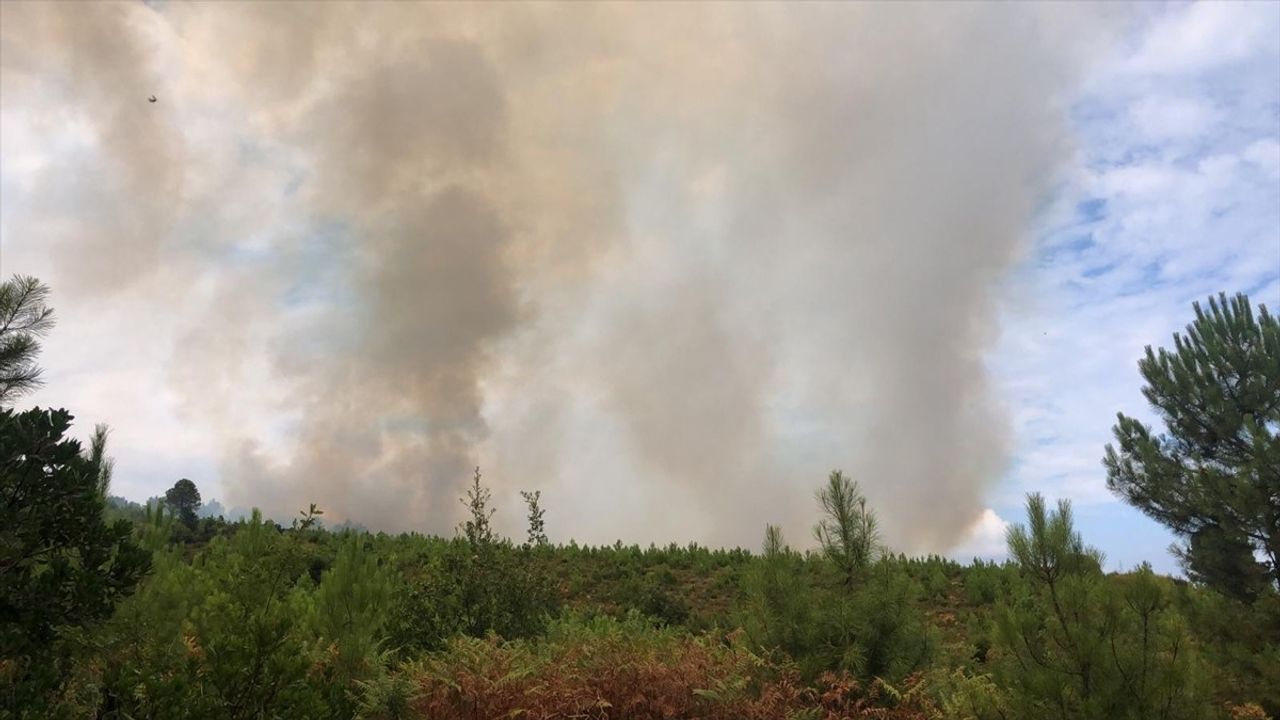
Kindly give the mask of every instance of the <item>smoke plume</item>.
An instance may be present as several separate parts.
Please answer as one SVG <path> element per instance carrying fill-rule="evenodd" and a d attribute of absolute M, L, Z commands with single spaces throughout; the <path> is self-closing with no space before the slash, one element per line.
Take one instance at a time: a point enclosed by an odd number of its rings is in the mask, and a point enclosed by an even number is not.
<path fill-rule="evenodd" d="M 1013 264 L 1063 155 L 1061 98 L 1082 62 L 1078 38 L 1112 27 L 1096 8 L 1028 5 L 519 5 L 367 4 L 3 5 L 3 99 L 7 118 L 23 108 L 25 134 L 76 150 L 24 173 L 24 209 L 6 220 L 5 249 L 26 258 L 47 247 L 61 314 L 101 314 L 126 339 L 149 323 L 110 308 L 147 298 L 170 345 L 162 379 L 182 419 L 213 439 L 226 505 L 256 505 L 285 517 L 313 501 L 331 517 L 393 530 L 449 531 L 471 466 L 481 465 L 513 524 L 515 489 L 543 488 L 552 535 L 598 541 L 684 539 L 755 546 L 765 522 L 780 523 L 800 542 L 813 519 L 812 490 L 837 466 L 857 478 L 880 513 L 890 542 L 906 551 L 945 551 L 984 513 L 984 493 L 1006 469 L 1009 421 L 991 395 L 983 357 L 995 336 L 992 292 Z"/>

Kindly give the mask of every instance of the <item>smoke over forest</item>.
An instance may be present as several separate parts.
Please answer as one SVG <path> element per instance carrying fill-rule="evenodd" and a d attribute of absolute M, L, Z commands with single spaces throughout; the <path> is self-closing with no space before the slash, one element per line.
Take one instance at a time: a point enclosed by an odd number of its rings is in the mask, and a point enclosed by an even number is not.
<path fill-rule="evenodd" d="M 163 383 L 183 426 L 213 444 L 225 502 L 289 516 L 308 503 L 375 528 L 448 532 L 464 509 L 456 501 L 476 464 L 515 514 L 515 489 L 542 489 L 553 535 L 600 540 L 679 538 L 754 546 L 766 521 L 802 539 L 812 518 L 811 488 L 836 466 L 857 480 L 880 513 L 888 543 L 907 551 L 945 551 L 984 513 L 984 492 L 1008 469 L 1010 420 L 993 396 L 983 356 L 997 337 L 993 293 L 1026 246 L 1031 222 L 1069 154 L 1062 104 L 1091 50 L 1117 24 L 1104 7 L 1020 5 L 741 5 L 139 4 L 2 4 L 4 102 L 25 112 L 5 119 L 5 146 L 27 138 L 49 151 L 21 168 L 23 211 L 6 217 L 4 270 L 26 264 L 52 284 L 61 317 L 95 327 L 120 352 L 157 347 Z"/>

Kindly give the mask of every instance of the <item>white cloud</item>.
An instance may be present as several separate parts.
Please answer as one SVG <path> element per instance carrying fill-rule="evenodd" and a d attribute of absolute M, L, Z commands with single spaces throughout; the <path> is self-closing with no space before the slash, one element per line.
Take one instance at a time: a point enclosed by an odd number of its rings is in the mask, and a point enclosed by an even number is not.
<path fill-rule="evenodd" d="M 1154 96 L 1141 98 L 1130 108 L 1131 120 L 1140 132 L 1150 140 L 1163 141 L 1182 139 L 1201 135 L 1220 118 L 1220 111 L 1204 99 L 1183 97 Z"/>
<path fill-rule="evenodd" d="M 1215 69 L 1230 64 L 1251 61 L 1275 48 L 1280 32 L 1280 6 L 1273 3 L 1232 2 L 1198 2 L 1174 6 L 1158 18 L 1143 36 L 1137 49 L 1124 68 L 1134 75 L 1181 75 Z"/>
<path fill-rule="evenodd" d="M 965 541 L 950 552 L 949 556 L 959 561 L 964 562 L 977 558 L 990 559 L 1002 559 L 1007 556 L 1006 541 L 1006 533 L 1009 523 L 1003 519 L 992 508 L 986 508 L 978 520 L 973 524 Z"/>
<path fill-rule="evenodd" d="M 1135 365 L 1145 345 L 1166 346 L 1192 317 L 1190 303 L 1220 292 L 1251 291 L 1255 302 L 1280 305 L 1280 40 L 1280 5 L 1202 3 L 1169 8 L 1140 31 L 1133 53 L 1100 64 L 1076 102 L 1077 170 L 1046 216 L 1042 234 L 1022 271 L 1007 285 L 1003 305 L 1003 336 L 990 361 L 1009 406 L 1016 408 L 1017 461 L 997 504 L 1012 505 L 1029 489 L 1086 506 L 1118 502 L 1107 490 L 1101 459 L 1117 410 L 1153 422 Z"/>
<path fill-rule="evenodd" d="M 1244 158 L 1272 177 L 1280 178 L 1280 142 L 1272 138 L 1264 138 L 1253 143 L 1247 147 L 1243 154 Z"/>

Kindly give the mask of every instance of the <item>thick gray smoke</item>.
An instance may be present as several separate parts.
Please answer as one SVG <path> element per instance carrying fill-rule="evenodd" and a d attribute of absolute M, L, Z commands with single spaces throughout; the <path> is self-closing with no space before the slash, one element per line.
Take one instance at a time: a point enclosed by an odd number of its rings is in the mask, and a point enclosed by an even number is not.
<path fill-rule="evenodd" d="M 1064 154 L 1058 97 L 1071 83 L 1083 49 L 1065 39 L 1109 28 L 1090 8 L 999 5 L 511 5 L 218 3 L 195 5 L 3 5 L 3 103 L 39 106 L 51 122 L 76 127 L 96 153 L 88 190 L 48 169 L 32 171 L 34 193 L 83 192 L 95 202 L 31 210 L 32 217 L 70 216 L 68 225 L 11 222 L 5 246 L 32 242 L 17 231 L 49 230 L 61 280 L 89 297 L 59 313 L 98 312 L 117 290 L 178 297 L 162 307 L 174 328 L 166 375 L 184 418 L 215 438 L 228 505 L 258 505 L 284 516 L 313 501 L 333 516 L 390 529 L 448 530 L 458 520 L 457 498 L 473 465 L 482 465 L 515 523 L 515 488 L 542 488 L 559 539 L 687 539 L 754 546 L 765 522 L 781 522 L 798 541 L 813 520 L 812 490 L 834 466 L 857 477 L 880 512 L 890 541 L 905 550 L 942 550 L 959 540 L 984 509 L 984 492 L 1006 468 L 1008 421 L 989 391 L 983 356 L 995 335 L 991 294 L 1026 242 L 1028 225 Z"/>

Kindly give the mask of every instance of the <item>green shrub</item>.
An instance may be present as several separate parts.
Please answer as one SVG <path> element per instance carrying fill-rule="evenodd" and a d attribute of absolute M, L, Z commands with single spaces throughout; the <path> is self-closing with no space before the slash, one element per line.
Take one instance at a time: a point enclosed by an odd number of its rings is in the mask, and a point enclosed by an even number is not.
<path fill-rule="evenodd" d="M 408 575 L 394 602 L 392 634 L 404 654 L 441 648 L 448 639 L 457 635 L 482 637 L 492 632 L 509 639 L 529 637 L 542 631 L 548 616 L 556 612 L 557 604 L 549 582 L 533 559 L 534 550 L 527 547 L 514 547 L 503 540 L 474 547 L 463 538 L 426 545 L 412 557 L 413 573 Z"/>
<path fill-rule="evenodd" d="M 1206 672 L 1199 660 L 1181 616 L 1171 607 L 1169 588 L 1146 567 L 1125 578 L 1109 579 L 1100 572 L 1101 555 L 1085 546 L 1073 527 L 1069 503 L 1060 502 L 1057 512 L 1047 512 L 1040 496 L 1030 495 L 1027 503 L 1029 528 L 1017 527 L 1009 532 L 1009 546 L 1022 571 L 1022 578 L 998 614 L 998 635 L 1005 660 L 1000 677 L 1010 693 L 1017 717 L 1059 718 L 1063 720 L 1112 720 L 1156 717 L 1170 719 L 1207 717 Z"/>
<path fill-rule="evenodd" d="M 64 438 L 73 418 L 67 411 L 36 409 L 20 413 L 0 408 L 0 710 L 23 718 L 36 709 L 58 704 L 77 655 L 84 650 L 83 634 L 110 617 L 117 604 L 131 593 L 151 563 L 147 552 L 132 541 L 129 521 L 104 522 L 107 468 L 101 445 L 95 445 L 96 452 L 85 452 L 78 441 Z"/>

